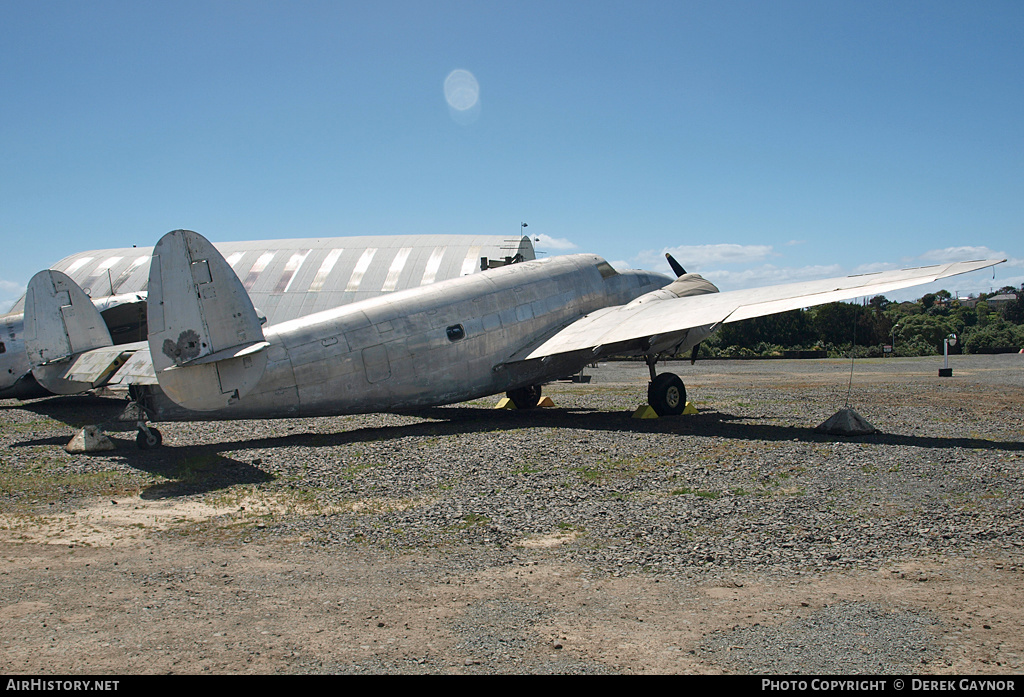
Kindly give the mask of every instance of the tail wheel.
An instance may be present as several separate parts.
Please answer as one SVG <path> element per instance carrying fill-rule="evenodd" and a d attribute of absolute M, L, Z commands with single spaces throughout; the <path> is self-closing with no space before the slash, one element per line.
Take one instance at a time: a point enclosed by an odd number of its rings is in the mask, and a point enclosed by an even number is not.
<path fill-rule="evenodd" d="M 509 391 L 505 394 L 515 405 L 518 410 L 535 408 L 539 403 L 541 398 L 542 389 L 539 384 L 513 390 Z"/>
<path fill-rule="evenodd" d="M 139 449 L 146 450 L 158 448 L 162 443 L 162 434 L 155 428 L 149 428 L 146 430 L 139 429 L 136 439 L 136 444 Z"/>
<path fill-rule="evenodd" d="M 659 416 L 681 415 L 686 405 L 686 392 L 683 382 L 677 375 L 670 373 L 663 373 L 658 375 L 650 382 L 648 390 L 648 402 Z"/>

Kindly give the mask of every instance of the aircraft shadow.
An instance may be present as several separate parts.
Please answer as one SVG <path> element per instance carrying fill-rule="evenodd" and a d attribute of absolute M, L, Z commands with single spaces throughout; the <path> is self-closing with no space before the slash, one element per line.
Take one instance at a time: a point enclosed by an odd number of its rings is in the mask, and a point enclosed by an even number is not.
<path fill-rule="evenodd" d="M 848 438 L 818 433 L 811 427 L 785 426 L 761 423 L 748 423 L 751 419 L 764 417 L 737 416 L 726 412 L 707 411 L 697 415 L 653 420 L 634 420 L 630 413 L 549 408 L 521 412 L 456 406 L 432 408 L 406 414 L 430 420 L 410 424 L 358 428 L 330 433 L 308 432 L 254 439 L 240 439 L 184 448 L 198 452 L 297 446 L 314 448 L 333 447 L 358 443 L 397 440 L 410 437 L 431 437 L 488 432 L 507 432 L 540 427 L 628 433 L 659 433 L 756 441 L 790 441 L 821 443 L 847 440 L 884 445 L 906 445 L 925 448 L 960 448 L 978 450 L 1024 451 L 1024 443 L 1016 441 L 1001 441 L 964 437 L 940 437 L 883 433 Z"/>
<path fill-rule="evenodd" d="M 811 427 L 787 426 L 747 422 L 756 419 L 761 421 L 778 417 L 742 416 L 716 411 L 705 411 L 695 415 L 648 420 L 632 419 L 630 412 L 605 412 L 559 409 L 544 409 L 528 412 L 503 412 L 514 417 L 528 417 L 531 421 L 516 424 L 520 427 L 545 426 L 605 431 L 669 433 L 743 440 L 792 441 L 823 443 L 848 440 L 857 442 L 930 448 L 962 448 L 966 449 L 1024 451 L 1024 441 L 998 441 L 980 438 L 923 436 L 881 432 L 864 436 L 847 437 L 818 433 Z M 439 407 L 417 413 L 422 416 L 458 423 L 462 421 L 478 424 L 494 411 L 462 407 Z"/>
<path fill-rule="evenodd" d="M 143 497 L 162 498 L 214 491 L 237 484 L 253 484 L 274 480 L 274 476 L 262 469 L 258 460 L 250 464 L 220 454 L 229 450 L 292 447 L 326 448 L 366 442 L 389 441 L 412 437 L 430 437 L 498 431 L 505 432 L 540 427 L 630 433 L 659 433 L 755 441 L 822 443 L 849 440 L 861 443 L 928 448 L 960 448 L 972 450 L 1023 451 L 1024 443 L 1017 441 L 1000 441 L 967 437 L 946 437 L 884 433 L 849 438 L 818 433 L 811 427 L 777 425 L 763 422 L 774 417 L 739 416 L 727 412 L 705 411 L 693 416 L 635 421 L 629 412 L 555 408 L 519 411 L 455 405 L 405 412 L 409 415 L 427 420 L 409 424 L 358 428 L 330 433 L 310 432 L 182 446 L 167 443 L 153 451 L 137 450 L 133 437 L 108 432 L 118 449 L 111 454 L 133 467 L 171 480 L 148 488 Z M 74 397 L 43 400 L 19 406 L 67 423 L 80 422 L 83 411 L 82 399 L 91 400 L 86 411 L 94 417 L 114 418 L 124 406 L 122 399 Z M 66 436 L 26 440 L 17 446 L 66 445 Z"/>
<path fill-rule="evenodd" d="M 259 463 L 249 463 L 221 455 L 225 448 L 223 443 L 183 446 L 166 445 L 156 450 L 140 451 L 135 444 L 135 427 L 131 424 L 116 425 L 112 421 L 125 409 L 126 401 L 114 398 L 79 395 L 71 397 L 56 397 L 15 405 L 4 405 L 1 409 L 15 408 L 30 411 L 78 428 L 95 422 L 111 429 L 104 431 L 115 445 L 115 450 L 100 454 L 117 459 L 132 468 L 168 480 L 145 487 L 140 495 L 142 499 L 157 500 L 212 492 L 240 484 L 257 484 L 275 480 L 274 476 L 259 467 Z M 63 448 L 68 442 L 68 435 L 28 439 L 15 443 L 10 447 L 55 446 Z"/>

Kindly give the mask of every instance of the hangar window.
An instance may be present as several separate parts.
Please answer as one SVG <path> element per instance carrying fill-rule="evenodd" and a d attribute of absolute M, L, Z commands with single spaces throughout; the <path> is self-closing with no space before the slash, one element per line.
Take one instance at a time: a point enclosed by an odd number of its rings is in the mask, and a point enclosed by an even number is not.
<path fill-rule="evenodd" d="M 465 330 L 462 324 L 455 324 L 457 325 L 452 325 L 446 328 L 446 334 L 449 340 L 453 342 L 458 341 L 465 338 Z"/>

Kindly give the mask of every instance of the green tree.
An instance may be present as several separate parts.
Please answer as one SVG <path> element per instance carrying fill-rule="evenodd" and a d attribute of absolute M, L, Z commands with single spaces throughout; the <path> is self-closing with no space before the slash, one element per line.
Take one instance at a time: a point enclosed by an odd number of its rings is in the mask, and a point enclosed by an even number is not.
<path fill-rule="evenodd" d="M 1019 325 L 1024 324 L 1024 290 L 1015 290 L 1017 297 L 1016 301 L 1010 303 L 1003 309 L 1003 318 L 1011 323 Z"/>
<path fill-rule="evenodd" d="M 719 345 L 724 347 L 735 346 L 753 349 L 760 343 L 764 343 L 787 347 L 808 346 L 816 341 L 816 333 L 805 312 L 800 309 L 786 312 L 755 318 L 725 325 L 719 332 Z"/>
<path fill-rule="evenodd" d="M 977 319 L 977 327 L 984 327 L 988 325 L 990 312 L 988 303 L 982 299 L 976 304 L 975 308 Z"/>
<path fill-rule="evenodd" d="M 1024 346 L 1024 326 L 1015 325 L 1000 318 L 992 320 L 985 326 L 976 328 L 965 337 L 964 344 L 964 350 L 968 353 L 975 353 L 1000 350 L 1018 351 Z"/>
<path fill-rule="evenodd" d="M 887 343 L 893 321 L 885 313 L 875 312 L 873 308 L 849 303 L 836 302 L 821 305 L 811 310 L 813 326 L 818 335 L 819 341 L 839 346 L 853 344 L 868 346 Z"/>
<path fill-rule="evenodd" d="M 950 334 L 955 332 L 955 326 L 949 318 L 930 315 L 913 315 L 902 319 L 898 342 L 913 344 L 919 343 L 930 347 L 933 353 L 943 351 L 943 340 Z"/>

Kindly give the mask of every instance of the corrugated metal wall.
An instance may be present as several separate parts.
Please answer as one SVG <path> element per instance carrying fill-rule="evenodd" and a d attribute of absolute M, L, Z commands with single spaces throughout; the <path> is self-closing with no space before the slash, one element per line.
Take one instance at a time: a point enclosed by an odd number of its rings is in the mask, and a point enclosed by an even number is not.
<path fill-rule="evenodd" d="M 526 261 L 535 257 L 532 243 L 528 237 L 409 235 L 274 240 L 215 243 L 244 284 L 255 304 L 268 317 L 268 323 L 275 323 L 383 294 L 420 286 L 480 271 L 480 258 L 501 259 L 521 254 Z M 67 273 L 92 297 L 143 291 L 148 281 L 150 250 L 124 248 L 82 252 L 66 258 L 50 267 Z M 23 300 L 15 304 L 10 312 L 22 312 Z"/>

